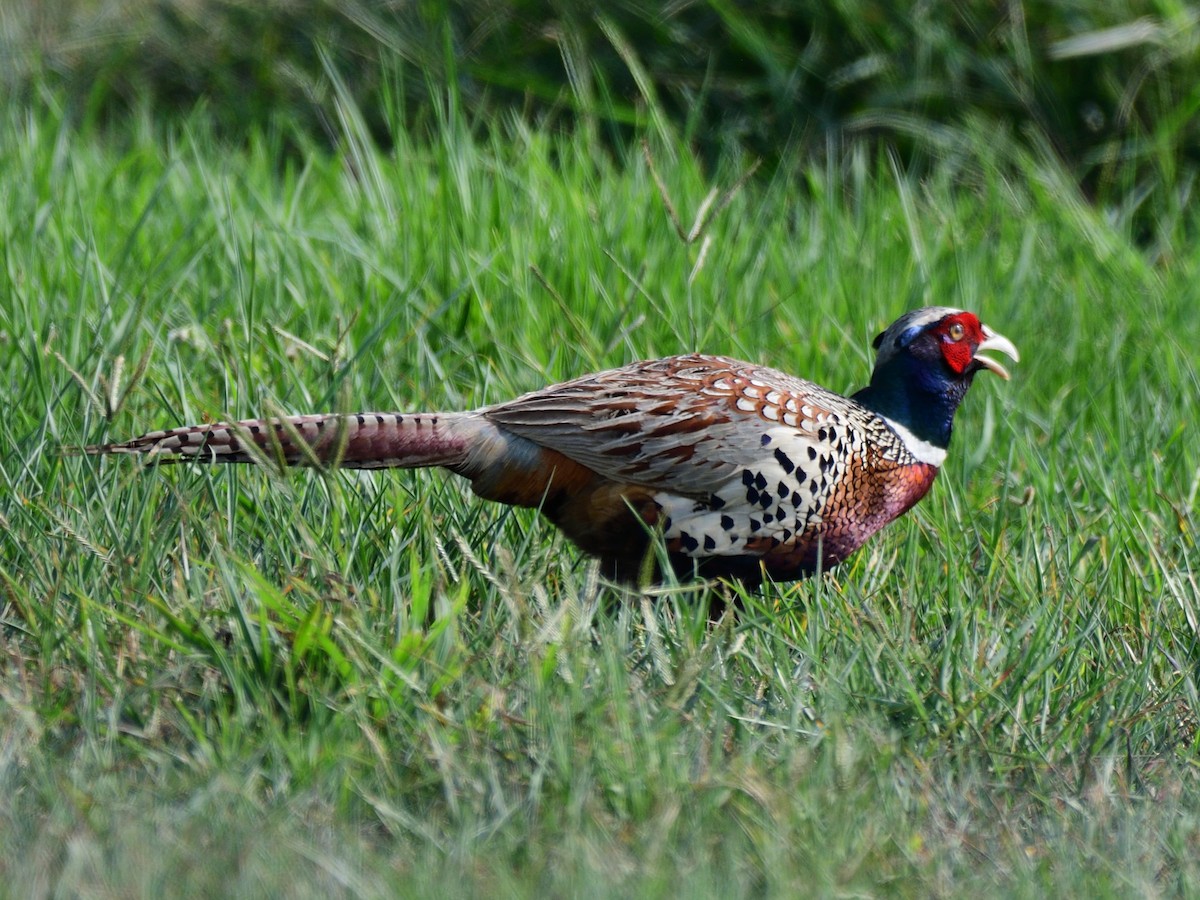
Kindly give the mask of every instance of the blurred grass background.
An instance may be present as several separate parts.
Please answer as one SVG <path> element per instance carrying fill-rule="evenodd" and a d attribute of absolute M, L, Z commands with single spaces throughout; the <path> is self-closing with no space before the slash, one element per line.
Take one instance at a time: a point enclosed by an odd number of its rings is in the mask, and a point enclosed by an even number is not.
<path fill-rule="evenodd" d="M 670 131 L 710 159 L 732 149 L 773 162 L 838 155 L 853 142 L 893 148 L 907 164 L 941 164 L 973 146 L 975 133 L 991 131 L 1056 157 L 1093 199 L 1123 208 L 1148 242 L 1161 236 L 1160 211 L 1177 211 L 1189 195 L 1200 143 L 1200 12 L 1187 3 L 1068 0 L 896 4 L 867 0 L 827 3 L 787 0 L 748 4 L 709 0 L 664 3 L 522 0 L 339 2 L 320 0 L 44 0 L 7 7 L 0 16 L 0 85 L 26 99 L 48 85 L 64 94 L 79 119 L 117 127 L 148 106 L 156 116 L 185 116 L 200 103 L 234 141 L 268 124 L 329 144 L 341 135 L 331 73 L 337 73 L 381 146 L 395 140 L 388 123 L 400 122 L 409 136 L 437 128 L 433 97 L 453 95 L 473 127 L 487 128 L 513 114 L 540 128 L 586 128 L 590 137 L 618 147 L 641 127 Z"/>

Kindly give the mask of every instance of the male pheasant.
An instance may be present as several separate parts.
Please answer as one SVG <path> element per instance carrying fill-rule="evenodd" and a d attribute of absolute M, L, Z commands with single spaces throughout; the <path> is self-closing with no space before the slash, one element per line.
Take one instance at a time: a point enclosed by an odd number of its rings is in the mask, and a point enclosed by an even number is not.
<path fill-rule="evenodd" d="M 660 533 L 672 566 L 680 575 L 729 576 L 754 585 L 763 579 L 794 580 L 840 563 L 878 530 L 908 510 L 927 493 L 946 455 L 954 413 L 977 372 L 986 368 L 1007 379 L 1005 367 L 979 352 L 992 349 L 1019 360 L 1014 344 L 963 310 L 930 306 L 907 313 L 874 340 L 877 358 L 869 385 L 848 398 L 780 371 L 724 357 L 688 355 L 638 362 L 532 392 L 508 402 L 459 413 L 372 413 L 309 415 L 173 428 L 123 442 L 87 447 L 88 454 L 144 453 L 156 461 L 257 462 L 366 468 L 442 467 L 468 479 L 477 496 L 540 511 L 585 552 L 600 557 L 606 574 L 620 580 L 635 581 L 643 569 L 653 533 Z"/>

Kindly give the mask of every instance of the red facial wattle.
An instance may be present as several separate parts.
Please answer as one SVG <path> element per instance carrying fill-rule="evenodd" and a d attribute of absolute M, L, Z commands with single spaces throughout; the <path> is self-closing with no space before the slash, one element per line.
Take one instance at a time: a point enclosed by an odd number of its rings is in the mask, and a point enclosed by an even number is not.
<path fill-rule="evenodd" d="M 975 349 L 987 339 L 977 317 L 970 313 L 962 313 L 948 317 L 938 324 L 934 332 L 940 338 L 943 357 L 950 368 L 957 374 L 964 374 L 975 359 Z"/>

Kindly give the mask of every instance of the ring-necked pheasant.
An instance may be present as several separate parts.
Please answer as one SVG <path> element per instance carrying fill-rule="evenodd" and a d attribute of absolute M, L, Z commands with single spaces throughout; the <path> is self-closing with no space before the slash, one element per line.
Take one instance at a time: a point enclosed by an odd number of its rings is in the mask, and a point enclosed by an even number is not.
<path fill-rule="evenodd" d="M 1005 366 L 979 352 L 993 349 L 1018 360 L 1016 347 L 969 312 L 930 306 L 908 312 L 874 340 L 877 358 L 869 385 L 848 398 L 773 369 L 722 357 L 688 355 L 638 362 L 535 391 L 508 402 L 460 413 L 373 413 L 310 415 L 183 427 L 150 433 L 130 441 L 88 447 L 85 452 L 149 454 L 155 461 L 256 462 L 372 468 L 443 467 L 469 480 L 477 496 L 539 510 L 584 551 L 600 557 L 609 576 L 634 581 L 643 567 L 652 532 L 660 532 L 676 571 L 757 581 L 796 579 L 835 565 L 926 495 L 946 455 L 954 414 L 977 372 L 986 368 L 1007 379 Z"/>

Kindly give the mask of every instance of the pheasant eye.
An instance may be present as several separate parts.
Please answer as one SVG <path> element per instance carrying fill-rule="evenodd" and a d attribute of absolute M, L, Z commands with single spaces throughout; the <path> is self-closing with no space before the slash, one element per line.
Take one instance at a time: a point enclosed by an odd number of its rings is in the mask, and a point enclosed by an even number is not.
<path fill-rule="evenodd" d="M 963 324 L 956 322 L 951 324 L 948 330 L 948 335 L 952 341 L 956 342 L 961 341 L 964 337 L 966 332 Z"/>

